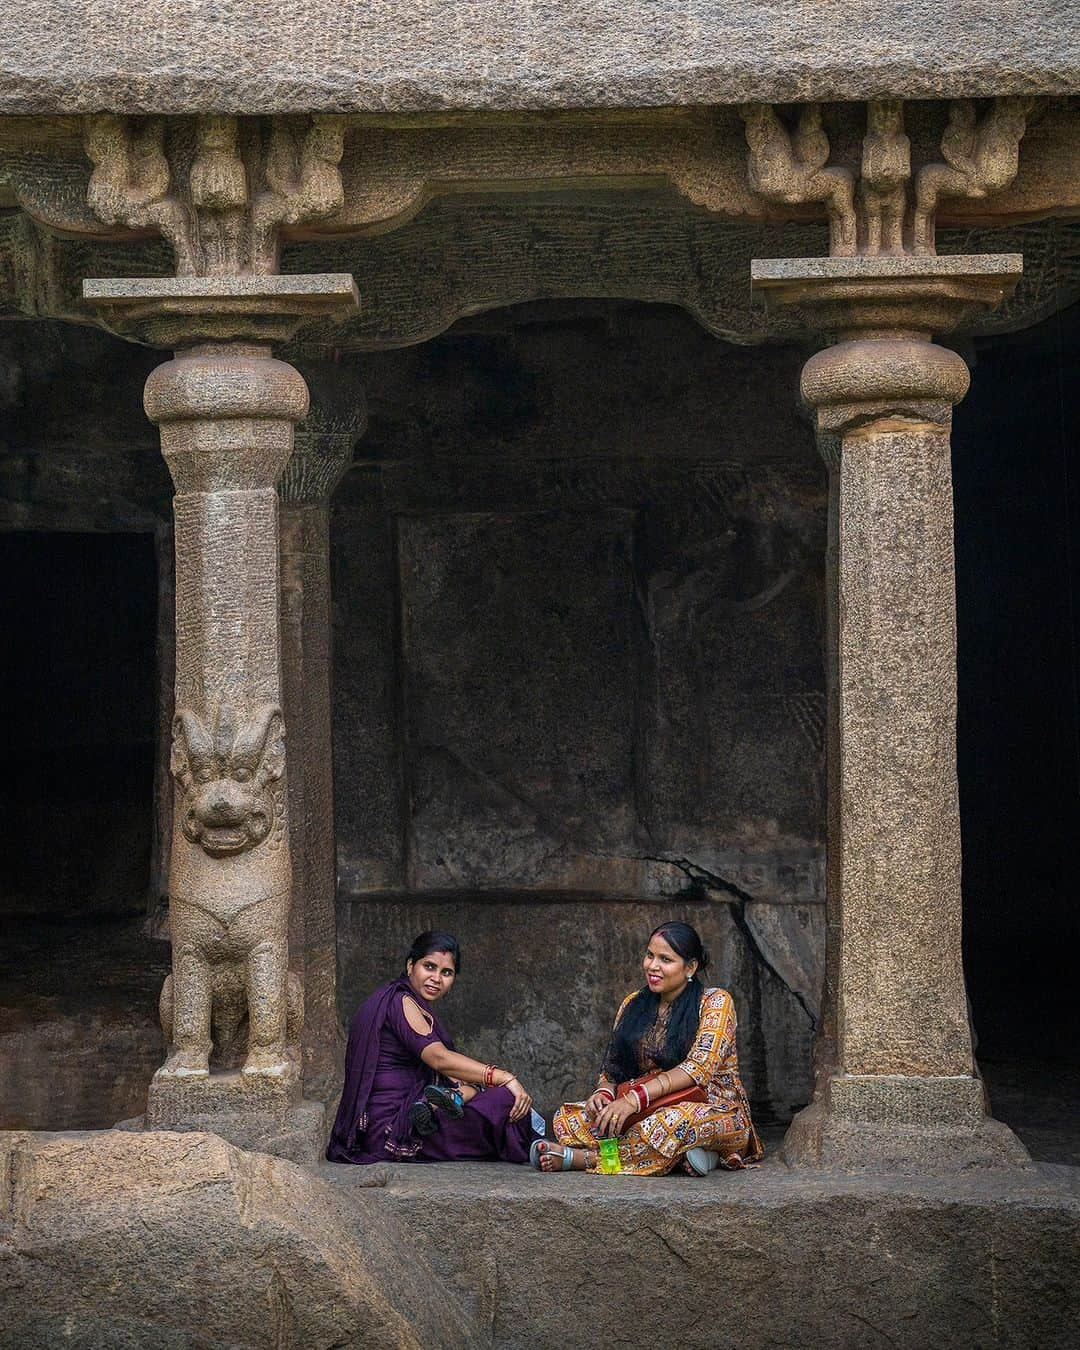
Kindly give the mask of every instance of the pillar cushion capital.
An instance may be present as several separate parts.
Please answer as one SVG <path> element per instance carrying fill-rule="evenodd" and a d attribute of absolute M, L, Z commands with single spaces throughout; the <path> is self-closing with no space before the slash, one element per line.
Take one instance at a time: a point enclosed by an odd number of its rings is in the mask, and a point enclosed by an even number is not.
<path fill-rule="evenodd" d="M 150 373 L 143 393 L 147 415 L 159 425 L 163 452 L 178 493 L 273 489 L 292 450 L 294 425 L 308 412 L 308 389 L 301 375 L 291 366 L 270 356 L 269 347 L 221 345 L 182 352 Z"/>
<path fill-rule="evenodd" d="M 308 411 L 308 389 L 297 369 L 254 347 L 200 349 L 182 354 L 154 369 L 147 379 L 144 394 L 145 409 L 150 420 L 159 425 L 176 421 L 250 419 L 271 419 L 297 423 Z"/>
<path fill-rule="evenodd" d="M 864 339 L 844 342 L 819 352 L 805 364 L 801 378 L 801 393 L 806 402 L 817 411 L 820 431 L 842 433 L 868 418 L 876 420 L 890 416 L 912 418 L 947 426 L 952 407 L 964 397 L 970 382 L 967 365 L 957 353 L 929 342 L 915 339 Z"/>

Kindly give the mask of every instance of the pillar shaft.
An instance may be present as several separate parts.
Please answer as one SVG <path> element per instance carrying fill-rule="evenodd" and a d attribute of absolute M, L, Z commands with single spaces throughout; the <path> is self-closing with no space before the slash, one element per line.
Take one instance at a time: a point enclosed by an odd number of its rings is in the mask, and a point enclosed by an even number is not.
<path fill-rule="evenodd" d="M 813 409 L 830 475 L 827 654 L 829 783 L 826 1011 L 814 1101 L 792 1124 L 783 1149 L 789 1163 L 896 1170 L 945 1170 L 1025 1162 L 1027 1154 L 1006 1128 L 989 1119 L 972 1052 L 961 956 L 961 846 L 956 761 L 956 640 L 950 435 L 952 407 L 965 395 L 970 377 L 960 356 L 931 342 L 930 335 L 999 295 L 1019 269 L 1016 259 L 859 259 L 755 264 L 755 279 L 780 303 L 797 305 L 842 339 L 811 358 L 802 374 L 802 396 Z"/>
<path fill-rule="evenodd" d="M 838 770 L 842 824 L 839 844 L 842 929 L 837 977 L 837 1036 L 840 1067 L 848 1074 L 955 1075 L 973 1072 L 961 960 L 960 830 L 955 747 L 956 698 L 952 496 L 948 431 L 912 420 L 905 428 L 875 421 L 844 436 L 840 455 L 837 584 Z"/>
<path fill-rule="evenodd" d="M 163 453 L 173 477 L 176 568 L 176 709 L 173 726 L 172 770 L 177 782 L 169 886 L 174 969 L 162 997 L 163 1019 L 171 1050 L 157 1080 L 207 1078 L 212 1039 L 223 1052 L 246 1014 L 248 1024 L 244 1074 L 283 1080 L 298 1077 L 298 1027 L 288 1015 L 287 944 L 291 879 L 280 661 L 277 479 L 292 449 L 293 425 L 307 412 L 307 388 L 295 369 L 273 359 L 265 345 L 209 345 L 182 352 L 150 375 L 145 393 L 147 413 L 160 427 Z"/>
<path fill-rule="evenodd" d="M 84 296 L 118 332 L 177 354 L 149 376 L 145 391 L 146 413 L 160 429 L 162 450 L 174 482 L 176 671 L 171 770 L 176 783 L 168 886 L 173 965 L 159 1004 L 169 1052 L 150 1087 L 145 1123 L 151 1128 L 212 1129 L 236 1144 L 312 1161 L 322 1151 L 323 1104 L 302 1101 L 301 1036 L 304 1011 L 303 971 L 289 970 L 289 936 L 292 871 L 281 646 L 279 505 L 276 484 L 293 450 L 295 426 L 308 412 L 308 388 L 297 370 L 271 356 L 271 343 L 290 339 L 306 321 L 356 310 L 358 298 L 351 275 L 248 275 L 92 280 L 83 283 Z"/>

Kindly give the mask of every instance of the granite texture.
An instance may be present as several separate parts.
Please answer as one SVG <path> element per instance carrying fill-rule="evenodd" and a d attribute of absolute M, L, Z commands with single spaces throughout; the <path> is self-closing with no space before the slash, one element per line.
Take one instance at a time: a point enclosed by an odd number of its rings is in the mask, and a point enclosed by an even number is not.
<path fill-rule="evenodd" d="M 3 1343 L 22 1350 L 65 1344 L 104 1350 L 140 1346 L 275 1349 L 285 1346 L 550 1348 L 632 1344 L 625 1327 L 654 1318 L 658 1284 L 679 1309 L 681 1336 L 688 1345 L 857 1349 L 880 1343 L 916 1350 L 929 1345 L 1068 1350 L 1080 1330 L 1074 1271 L 1080 1248 L 1080 1200 L 1074 1168 L 1052 1167 L 935 1181 L 792 1175 L 773 1161 L 746 1173 L 652 1179 L 545 1175 L 503 1164 L 300 1168 L 285 1161 L 239 1151 L 208 1134 L 0 1135 L 0 1307 Z M 559 1283 L 537 1278 L 553 1255 Z M 627 1279 L 647 1264 L 649 1279 Z"/>
<path fill-rule="evenodd" d="M 679 1340 L 690 1346 L 854 1350 L 888 1344 L 906 1350 L 942 1344 L 972 1350 L 1001 1345 L 1021 1350 L 1067 1350 L 1077 1339 L 1080 1311 L 1072 1272 L 1080 1251 L 1080 1208 L 1075 1169 L 1061 1167 L 942 1180 L 848 1178 L 829 1173 L 792 1175 L 768 1156 L 762 1168 L 738 1174 L 713 1173 L 704 1180 L 544 1175 L 503 1166 L 386 1168 L 385 1185 L 363 1192 L 363 1216 L 388 1214 L 411 1224 L 421 1250 L 454 1289 L 462 1290 L 484 1328 L 475 1343 L 500 1348 L 631 1346 L 657 1315 L 657 1289 L 677 1312 Z M 334 1189 L 357 1196 L 357 1169 L 327 1167 Z M 556 1255 L 559 1289 L 538 1277 L 538 1253 Z"/>
<path fill-rule="evenodd" d="M 466 1344 L 472 1331 L 452 1291 L 441 1289 L 427 1257 L 416 1250 L 406 1227 L 389 1215 L 365 1233 L 353 1228 L 355 1211 L 314 1172 L 264 1155 L 241 1152 L 210 1134 L 105 1132 L 84 1135 L 0 1134 L 0 1309 L 3 1319 L 0 1343 L 21 1350 L 64 1344 L 113 1350 L 135 1346 L 232 1348 L 300 1346 L 409 1347 Z"/>
<path fill-rule="evenodd" d="M 612 0 L 568 0 L 536 9 L 480 4 L 464 11 L 432 0 L 348 8 L 322 0 L 287 5 L 270 15 L 250 0 L 232 0 L 212 10 L 163 11 L 153 0 L 109 0 L 88 13 L 76 0 L 34 0 L 13 12 L 0 49 L 0 112 L 285 112 L 486 108 L 490 109 L 642 106 L 693 103 L 901 97 L 924 98 L 1011 93 L 1071 93 L 1080 87 L 1080 57 L 1069 5 L 1037 0 L 1022 12 L 991 0 L 938 6 L 926 16 L 895 0 L 863 0 L 856 6 L 824 0 L 798 6 L 702 0 L 630 10 Z"/>

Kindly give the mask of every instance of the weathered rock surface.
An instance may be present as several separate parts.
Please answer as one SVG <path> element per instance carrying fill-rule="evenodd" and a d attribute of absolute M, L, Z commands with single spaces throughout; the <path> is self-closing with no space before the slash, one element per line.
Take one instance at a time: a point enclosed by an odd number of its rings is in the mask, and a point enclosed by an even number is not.
<path fill-rule="evenodd" d="M 1080 88 L 1079 30 L 1056 0 L 1034 0 L 1022 11 L 991 2 L 940 5 L 924 19 L 900 0 L 820 1 L 793 6 L 762 5 L 753 0 L 688 0 L 629 9 L 615 0 L 568 0 L 541 6 L 475 5 L 465 10 L 436 0 L 380 1 L 344 10 L 330 0 L 288 6 L 271 15 L 250 0 L 231 0 L 213 10 L 170 11 L 167 26 L 155 0 L 106 0 L 89 17 L 79 0 L 33 0 L 12 13 L 0 49 L 0 112 L 94 111 L 271 113 L 322 110 L 648 106 L 687 103 L 985 95 L 1012 92 L 1068 93 Z"/>
<path fill-rule="evenodd" d="M 680 1339 L 684 1344 L 764 1350 L 778 1346 L 856 1350 L 881 1343 L 918 1350 L 928 1345 L 1067 1350 L 1080 1332 L 1074 1272 L 1080 1253 L 1080 1186 L 1076 1169 L 1059 1166 L 936 1182 L 791 1174 L 771 1158 L 758 1171 L 656 1180 L 545 1175 L 497 1164 L 304 1169 L 263 1155 L 242 1153 L 210 1135 L 102 1133 L 79 1135 L 0 1134 L 0 1346 L 23 1350 L 66 1344 L 94 1350 L 377 1347 L 554 1347 L 628 1343 L 627 1327 L 655 1317 L 657 1289 L 680 1310 Z"/>
<path fill-rule="evenodd" d="M 469 1290 L 484 1333 L 475 1344 L 527 1348 L 637 1344 L 662 1307 L 677 1310 L 677 1342 L 726 1350 L 865 1350 L 878 1346 L 1070 1350 L 1080 1335 L 1080 1308 L 1074 1272 L 1080 1255 L 1080 1173 L 1064 1166 L 945 1182 L 854 1179 L 826 1173 L 795 1176 L 769 1159 L 759 1170 L 661 1179 L 546 1175 L 497 1165 L 390 1168 L 386 1188 L 364 1193 L 372 1212 L 399 1216 L 445 1279 Z M 326 1167 L 342 1192 L 356 1187 L 355 1169 Z"/>
<path fill-rule="evenodd" d="M 402 1224 L 391 1212 L 365 1217 L 367 1191 L 351 1204 L 348 1218 L 339 1196 L 316 1174 L 263 1155 L 242 1153 L 211 1135 L 109 1133 L 84 1135 L 0 1134 L 0 1345 L 26 1350 L 62 1343 L 85 1347 L 206 1347 L 406 1347 L 468 1345 L 473 1331 L 450 1292 L 444 1289 Z"/>

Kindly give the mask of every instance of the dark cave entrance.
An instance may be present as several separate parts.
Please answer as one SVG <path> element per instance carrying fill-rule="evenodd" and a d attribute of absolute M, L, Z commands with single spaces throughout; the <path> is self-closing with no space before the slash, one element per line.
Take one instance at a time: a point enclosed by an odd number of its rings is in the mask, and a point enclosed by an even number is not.
<path fill-rule="evenodd" d="M 0 857 L 0 1033 L 0 1126 L 100 1128 L 133 1111 L 159 1052 L 146 1026 L 153 1021 L 161 961 L 142 934 L 150 872 L 157 697 L 156 642 L 157 581 L 154 540 L 151 534 L 14 531 L 0 534 L 0 566 L 4 579 L 0 616 L 5 645 L 0 688 L 4 713 Z"/>
<path fill-rule="evenodd" d="M 1035 1098 L 1054 1099 L 1066 1113 L 1080 1104 L 1073 996 L 1080 926 L 1074 853 L 1080 830 L 1080 711 L 1078 707 L 1077 635 L 1080 538 L 1075 455 L 1080 401 L 1075 362 L 1080 338 L 1080 306 L 1075 305 L 1029 330 L 978 342 L 971 392 L 956 412 L 953 442 L 955 488 L 959 659 L 958 755 L 964 854 L 964 958 L 979 1054 L 999 1113 L 1006 1119 L 1040 1112 Z"/>

